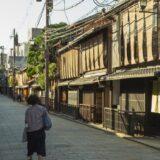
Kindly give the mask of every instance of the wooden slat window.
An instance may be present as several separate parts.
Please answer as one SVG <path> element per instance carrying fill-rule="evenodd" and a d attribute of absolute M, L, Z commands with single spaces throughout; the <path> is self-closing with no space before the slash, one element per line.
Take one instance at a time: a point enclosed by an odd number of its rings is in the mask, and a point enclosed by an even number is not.
<path fill-rule="evenodd" d="M 89 45 L 88 47 L 89 43 L 90 42 L 86 42 L 85 50 L 86 52 L 86 59 L 87 71 L 90 71 L 90 62 L 89 49 Z"/>
<path fill-rule="evenodd" d="M 104 52 L 103 45 L 104 47 L 103 42 L 103 35 L 102 34 L 98 36 L 98 42 L 99 46 L 98 44 L 99 50 L 99 64 L 101 69 L 104 68 L 104 62 L 103 55 L 104 57 Z"/>
<path fill-rule="evenodd" d="M 85 45 L 83 43 L 82 48 L 82 71 L 85 72 L 86 72 L 86 60 L 85 49 Z"/>
<path fill-rule="evenodd" d="M 91 66 L 91 70 L 94 70 L 95 69 L 95 65 L 94 54 L 94 46 L 93 39 L 90 43 L 89 47 L 90 53 L 90 58 Z"/>
<path fill-rule="evenodd" d="M 94 56 L 95 62 L 95 69 L 99 69 L 99 63 L 98 60 L 99 62 L 99 58 L 98 54 L 99 56 L 98 49 L 98 43 L 97 38 L 94 38 L 94 54 L 95 58 Z"/>

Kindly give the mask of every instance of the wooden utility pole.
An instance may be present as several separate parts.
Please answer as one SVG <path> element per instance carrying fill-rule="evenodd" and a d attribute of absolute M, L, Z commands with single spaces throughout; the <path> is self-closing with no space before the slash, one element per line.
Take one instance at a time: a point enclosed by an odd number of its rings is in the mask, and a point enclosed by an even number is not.
<path fill-rule="evenodd" d="M 15 58 L 16 54 L 15 47 L 16 36 L 15 29 L 13 31 L 13 100 L 15 100 L 15 89 L 16 81 L 15 68 Z"/>
<path fill-rule="evenodd" d="M 45 36 L 45 105 L 48 110 L 49 108 L 49 51 L 47 41 L 47 29 L 49 25 L 49 0 L 46 0 L 46 21 Z"/>
<path fill-rule="evenodd" d="M 45 105 L 48 110 L 49 108 L 49 52 L 47 39 L 48 35 L 47 34 L 47 30 L 49 26 L 49 14 L 52 10 L 53 6 L 53 0 L 47 0 L 45 1 L 46 5 L 45 3 L 46 7 L 46 22 L 45 26 L 46 24 L 45 31 L 45 54 L 44 52 L 45 58 Z M 36 0 L 37 2 L 41 2 L 43 0 Z"/>
<path fill-rule="evenodd" d="M 1 66 L 3 69 L 4 65 L 3 59 L 4 57 L 4 46 L 0 46 L 1 52 Z"/>

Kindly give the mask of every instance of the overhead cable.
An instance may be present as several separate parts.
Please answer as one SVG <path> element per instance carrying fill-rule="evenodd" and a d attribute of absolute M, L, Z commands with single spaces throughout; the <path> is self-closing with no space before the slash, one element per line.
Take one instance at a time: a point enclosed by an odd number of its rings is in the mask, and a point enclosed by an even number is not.
<path fill-rule="evenodd" d="M 41 11 L 36 24 L 36 29 L 38 27 L 41 21 L 43 15 L 43 11 L 44 13 L 46 3 L 44 3 L 44 4 Z"/>
<path fill-rule="evenodd" d="M 52 9 L 55 11 L 64 11 L 65 9 L 65 11 L 73 8 L 79 5 L 86 0 L 80 0 L 80 1 L 64 9 L 65 8 L 57 9 Z"/>
<path fill-rule="evenodd" d="M 66 12 L 66 2 L 67 1 L 63 0 L 64 4 L 64 13 L 68 23 L 69 25 L 70 23 L 68 16 Z"/>

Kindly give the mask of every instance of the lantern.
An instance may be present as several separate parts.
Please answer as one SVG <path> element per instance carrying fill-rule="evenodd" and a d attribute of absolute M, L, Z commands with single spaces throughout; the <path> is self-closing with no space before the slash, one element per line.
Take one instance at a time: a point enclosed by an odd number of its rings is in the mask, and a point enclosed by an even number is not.
<path fill-rule="evenodd" d="M 140 7 L 142 11 L 147 7 L 147 0 L 140 0 L 139 3 L 139 7 Z"/>

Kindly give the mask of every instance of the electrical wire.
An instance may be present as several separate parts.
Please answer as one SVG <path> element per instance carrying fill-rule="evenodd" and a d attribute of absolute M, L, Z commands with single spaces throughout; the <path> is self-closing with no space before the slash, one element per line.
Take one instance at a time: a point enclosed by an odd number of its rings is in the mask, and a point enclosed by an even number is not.
<path fill-rule="evenodd" d="M 84 15 L 79 18 L 78 21 L 79 21 L 94 13 L 94 11 L 95 11 L 100 7 L 101 8 L 105 6 L 101 5 L 103 6 L 98 5 L 97 4 L 94 8 Z M 115 3 L 116 5 L 117 0 L 111 0 L 113 1 L 109 2 L 107 6 L 108 7 L 107 9 L 105 5 L 106 10 L 108 10 L 112 7 L 114 7 Z M 105 4 L 103 3 L 107 0 L 103 0 L 102 3 L 98 2 L 101 4 Z M 113 4 L 113 2 L 114 2 L 114 3 Z"/>
<path fill-rule="evenodd" d="M 95 4 L 100 7 L 111 6 L 111 2 L 105 3 L 103 3 L 107 1 L 105 0 L 103 2 L 99 2 L 98 0 L 93 0 L 94 4 Z M 115 0 L 111 0 L 113 1 Z"/>
<path fill-rule="evenodd" d="M 46 3 L 44 3 L 41 11 L 36 24 L 35 27 L 36 25 L 36 29 L 38 27 L 41 21 L 43 15 L 43 11 L 44 13 Z"/>
<path fill-rule="evenodd" d="M 91 20 L 85 19 L 87 20 L 82 20 L 83 22 L 82 24 L 78 24 L 80 22 L 77 22 L 77 25 L 79 26 L 76 26 L 76 22 L 74 25 L 62 27 L 63 28 L 57 29 L 58 30 L 52 28 L 47 31 L 50 32 L 50 35 L 54 35 L 55 36 L 56 34 L 56 37 L 61 38 L 67 36 L 72 35 L 77 32 L 81 31 L 85 28 L 82 27 L 87 25 L 88 22 L 88 24 L 92 21 L 93 21 L 93 19 Z M 90 11 L 88 12 L 90 13 L 86 13 L 88 14 L 84 16 L 86 16 L 91 13 L 94 13 L 92 12 L 96 9 L 100 7 L 98 6 L 97 6 L 94 8 Z M 97 16 L 96 19 L 98 19 L 101 17 Z M 60 31 L 65 30 L 62 32 Z M 102 3 L 106 1 L 104 0 L 104 1 Z M 74 27 L 75 24 L 76 27 Z M 52 39 L 53 38 L 49 39 L 52 40 Z M 111 3 L 114 1 L 110 2 Z M 86 21 L 86 23 L 84 22 Z M 65 8 L 64 9 L 65 11 Z M 69 29 L 70 28 L 72 29 Z"/>
<path fill-rule="evenodd" d="M 23 17 L 21 22 L 17 28 L 17 30 L 21 30 L 22 28 L 23 26 L 24 28 L 24 25 L 26 22 L 31 12 L 30 13 L 31 8 L 32 4 L 33 6 L 34 0 L 30 0 L 30 1 L 26 10 L 26 12 L 24 16 L 25 17 Z"/>
<path fill-rule="evenodd" d="M 69 10 L 79 5 L 85 1 L 86 0 L 80 0 L 80 1 L 66 8 L 65 7 L 65 12 L 67 10 Z M 62 9 L 53 9 L 53 11 L 64 11 L 64 9 L 64 8 L 60 8 Z"/>
<path fill-rule="evenodd" d="M 54 3 L 54 7 L 57 6 L 63 2 L 63 0 L 58 1 L 55 5 Z"/>
<path fill-rule="evenodd" d="M 69 18 L 66 11 L 66 2 L 67 1 L 63 0 L 64 4 L 64 13 L 67 20 L 68 24 L 70 24 Z"/>
<path fill-rule="evenodd" d="M 83 26 L 86 26 L 87 21 L 89 23 L 91 23 L 91 21 L 95 21 L 100 20 L 100 21 L 105 18 L 110 17 L 108 16 L 115 15 L 113 14 L 119 11 L 117 10 L 112 11 L 113 7 L 112 9 L 111 7 L 107 14 L 103 15 L 105 16 L 100 16 L 100 15 L 95 18 L 97 19 L 93 19 L 89 21 L 87 20 L 89 19 L 84 20 L 86 21 L 86 23 L 82 22 L 82 27 L 80 24 L 79 28 L 80 26 L 83 30 Z M 68 37 L 70 35 L 68 34 L 76 33 L 76 29 L 75 31 L 73 27 L 73 31 L 68 31 L 67 29 L 66 34 L 62 33 L 63 34 L 55 35 L 57 36 L 52 39 L 49 40 L 54 40 L 60 38 Z M 128 1 L 127 5 L 131 3 L 134 3 L 131 1 L 132 2 Z M 74 38 L 76 38 L 75 36 Z M 55 32 L 56 34 L 56 31 Z M 69 32 L 71 33 L 68 33 Z"/>

